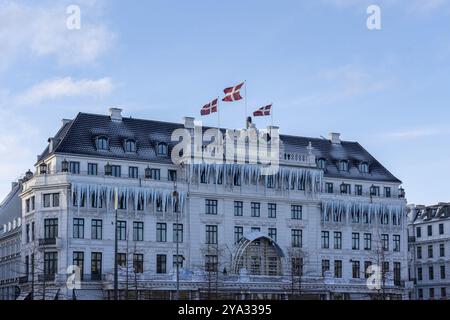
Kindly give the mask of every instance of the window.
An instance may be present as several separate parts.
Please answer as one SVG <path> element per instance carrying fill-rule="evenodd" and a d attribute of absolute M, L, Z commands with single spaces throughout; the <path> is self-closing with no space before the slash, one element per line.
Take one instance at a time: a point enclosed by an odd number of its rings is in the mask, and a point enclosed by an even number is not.
<path fill-rule="evenodd" d="M 114 177 L 121 177 L 121 166 L 116 165 L 112 165 L 111 168 L 111 169 L 112 174 L 110 174 Z"/>
<path fill-rule="evenodd" d="M 216 255 L 206 255 L 205 258 L 205 271 L 208 272 L 217 272 L 218 270 L 218 256 Z"/>
<path fill-rule="evenodd" d="M 262 231 L 261 230 L 260 227 L 251 227 L 251 233 L 258 232 Z"/>
<path fill-rule="evenodd" d="M 178 264 L 179 269 L 180 268 L 183 268 L 183 263 L 185 259 L 184 256 L 180 255 L 176 256 L 178 255 L 173 255 L 173 269 L 176 269 Z"/>
<path fill-rule="evenodd" d="M 387 234 L 382 234 L 382 240 L 381 238 L 382 245 L 382 249 L 385 251 L 389 251 L 389 235 Z"/>
<path fill-rule="evenodd" d="M 292 229 L 291 232 L 292 247 L 302 247 L 302 230 L 296 229 Z"/>
<path fill-rule="evenodd" d="M 432 299 L 435 297 L 435 292 L 434 288 L 430 288 L 429 291 L 429 298 Z"/>
<path fill-rule="evenodd" d="M 217 215 L 218 213 L 218 202 L 219 201 L 215 200 L 206 199 L 205 202 L 205 213 L 208 214 L 213 215 Z"/>
<path fill-rule="evenodd" d="M 234 186 L 241 186 L 241 177 L 240 172 L 236 172 L 233 179 L 234 181 Z M 273 181 L 269 175 L 268 182 L 268 183 L 267 187 L 269 188 L 273 188 L 272 184 L 271 186 L 271 181 Z"/>
<path fill-rule="evenodd" d="M 156 241 L 159 242 L 167 242 L 167 224 L 165 223 L 157 223 L 156 226 Z"/>
<path fill-rule="evenodd" d="M 136 146 L 136 142 L 133 140 L 126 140 L 125 143 L 125 150 L 126 152 L 135 153 L 137 150 Z"/>
<path fill-rule="evenodd" d="M 91 239 L 94 240 L 102 240 L 102 220 L 94 219 L 91 222 Z"/>
<path fill-rule="evenodd" d="M 427 232 L 428 236 L 432 236 L 432 225 L 428 225 L 427 228 Z"/>
<path fill-rule="evenodd" d="M 138 173 L 139 171 L 138 167 L 129 167 L 129 178 L 136 179 L 138 179 L 139 175 Z"/>
<path fill-rule="evenodd" d="M 330 270 L 330 260 L 322 260 L 322 277 L 325 277 L 325 273 Z"/>
<path fill-rule="evenodd" d="M 423 299 L 423 289 L 418 289 L 418 297 L 419 299 Z"/>
<path fill-rule="evenodd" d="M 384 194 L 386 198 L 391 198 L 391 188 L 389 187 L 384 187 Z"/>
<path fill-rule="evenodd" d="M 80 270 L 81 281 L 82 279 L 83 281 L 84 269 L 84 252 L 73 252 L 73 265 L 78 267 Z"/>
<path fill-rule="evenodd" d="M 333 183 L 326 183 L 326 193 L 333 194 L 334 192 L 334 187 Z"/>
<path fill-rule="evenodd" d="M 433 258 L 433 245 L 428 245 L 428 258 Z"/>
<path fill-rule="evenodd" d="M 352 233 L 352 250 L 359 250 L 360 248 L 360 234 L 358 233 Z"/>
<path fill-rule="evenodd" d="M 444 233 L 444 224 L 439 224 L 439 235 L 443 235 Z"/>
<path fill-rule="evenodd" d="M 154 169 L 150 169 L 150 179 L 155 180 L 161 180 L 160 171 L 160 169 L 158 169 L 152 168 Z"/>
<path fill-rule="evenodd" d="M 58 237 L 58 219 L 45 219 L 44 222 L 44 233 L 45 239 L 54 239 Z"/>
<path fill-rule="evenodd" d="M 359 166 L 359 169 L 361 173 L 369 173 L 369 166 L 367 162 L 361 162 Z"/>
<path fill-rule="evenodd" d="M 442 287 L 441 290 L 441 298 L 446 298 L 447 296 L 446 288 L 444 287 Z"/>
<path fill-rule="evenodd" d="M 440 275 L 441 279 L 445 279 L 446 277 L 446 270 L 445 265 L 441 265 L 440 268 Z"/>
<path fill-rule="evenodd" d="M 101 280 L 102 270 L 102 253 L 96 252 L 92 252 L 91 255 L 91 276 L 92 280 Z"/>
<path fill-rule="evenodd" d="M 59 193 L 56 193 L 52 194 L 44 194 L 43 197 L 43 204 L 44 208 L 57 207 L 59 207 Z"/>
<path fill-rule="evenodd" d="M 126 253 L 117 253 L 117 265 L 122 267 L 126 267 L 127 265 L 127 257 Z"/>
<path fill-rule="evenodd" d="M 206 171 L 205 170 L 201 172 L 200 181 L 203 184 L 207 184 L 208 182 Z"/>
<path fill-rule="evenodd" d="M 234 201 L 234 215 L 237 216 L 243 216 L 243 202 L 241 201 Z"/>
<path fill-rule="evenodd" d="M 234 229 L 234 240 L 235 244 L 238 244 L 241 240 L 243 236 L 243 227 L 241 226 L 235 226 Z"/>
<path fill-rule="evenodd" d="M 183 224 L 175 224 L 177 223 L 173 224 L 173 242 L 176 243 L 183 243 L 183 228 L 184 230 Z"/>
<path fill-rule="evenodd" d="M 291 218 L 294 220 L 302 220 L 302 206 L 300 205 L 291 205 Z"/>
<path fill-rule="evenodd" d="M 416 234 L 417 238 L 420 238 L 421 236 L 421 227 L 417 227 L 416 230 Z"/>
<path fill-rule="evenodd" d="M 382 263 L 382 274 L 384 275 L 388 273 L 389 271 L 389 262 L 386 261 Z"/>
<path fill-rule="evenodd" d="M 380 187 L 378 186 L 371 186 L 370 189 L 370 195 L 375 197 L 379 197 L 380 195 Z"/>
<path fill-rule="evenodd" d="M 326 163 L 327 165 L 326 159 L 322 158 L 321 158 L 317 160 L 317 167 L 320 169 L 325 169 L 326 167 Z"/>
<path fill-rule="evenodd" d="M 76 162 L 70 161 L 69 164 L 69 172 L 73 174 L 80 174 L 80 162 Z"/>
<path fill-rule="evenodd" d="M 217 244 L 218 242 L 218 226 L 216 225 L 206 225 L 206 244 Z"/>
<path fill-rule="evenodd" d="M 364 250 L 372 250 L 372 234 L 368 233 L 365 233 L 364 236 Z"/>
<path fill-rule="evenodd" d="M 29 243 L 30 241 L 30 237 L 31 239 L 30 234 L 30 224 L 26 224 L 26 243 Z"/>
<path fill-rule="evenodd" d="M 342 232 L 334 232 L 334 249 L 342 249 Z"/>
<path fill-rule="evenodd" d="M 355 185 L 355 195 L 360 196 L 362 196 L 363 189 L 362 185 Z"/>
<path fill-rule="evenodd" d="M 26 202 L 26 211 L 27 213 L 30 212 L 30 199 L 28 199 L 24 202 Z"/>
<path fill-rule="evenodd" d="M 341 194 L 351 194 L 351 185 L 349 184 L 342 183 L 340 186 L 340 190 Z"/>
<path fill-rule="evenodd" d="M 269 203 L 268 206 L 268 218 L 276 218 L 277 212 L 277 205 L 273 203 Z"/>
<path fill-rule="evenodd" d="M 365 278 L 367 279 L 369 278 L 371 274 L 371 270 L 368 269 L 372 266 L 372 262 L 370 261 L 365 261 L 364 264 Z"/>
<path fill-rule="evenodd" d="M 348 161 L 344 160 L 343 160 L 339 162 L 339 171 L 348 172 Z"/>
<path fill-rule="evenodd" d="M 260 203 L 252 202 L 251 205 L 251 217 L 260 217 Z"/>
<path fill-rule="evenodd" d="M 355 280 L 356 279 L 360 278 L 360 261 L 352 261 L 352 276 Z"/>
<path fill-rule="evenodd" d="M 321 232 L 321 236 L 322 248 L 325 249 L 329 249 L 329 231 L 323 231 Z"/>
<path fill-rule="evenodd" d="M 134 271 L 136 274 L 140 274 L 144 272 L 144 255 L 142 254 L 133 254 L 133 267 Z"/>
<path fill-rule="evenodd" d="M 35 209 L 35 196 L 32 196 L 31 199 L 31 211 L 34 211 Z"/>
<path fill-rule="evenodd" d="M 126 221 L 117 221 L 117 230 L 118 240 L 123 241 L 127 240 L 126 239 Z"/>
<path fill-rule="evenodd" d="M 78 218 L 74 218 L 73 221 L 73 238 L 76 239 L 84 239 L 84 219 Z"/>
<path fill-rule="evenodd" d="M 423 271 L 422 267 L 418 267 L 417 272 L 418 281 L 422 281 L 423 279 Z"/>
<path fill-rule="evenodd" d="M 446 244 L 442 243 L 439 245 L 440 251 L 440 257 L 445 257 L 445 245 Z"/>
<path fill-rule="evenodd" d="M 434 280 L 434 268 L 433 266 L 429 266 L 429 271 L 428 269 L 429 273 L 429 280 Z"/>
<path fill-rule="evenodd" d="M 144 222 L 133 222 L 133 241 L 144 241 Z"/>
<path fill-rule="evenodd" d="M 31 241 L 35 241 L 35 223 L 34 220 L 31 224 Z"/>
<path fill-rule="evenodd" d="M 398 252 L 400 251 L 400 235 L 393 235 L 393 245 L 394 243 L 393 251 Z"/>
<path fill-rule="evenodd" d="M 335 260 L 334 263 L 334 274 L 335 278 L 342 278 L 342 260 Z"/>
<path fill-rule="evenodd" d="M 277 229 L 275 228 L 269 228 L 268 231 L 268 236 L 274 240 L 276 243 L 277 239 Z"/>
<path fill-rule="evenodd" d="M 166 269 L 167 261 L 167 256 L 162 254 L 158 254 L 157 257 L 157 273 L 160 274 L 164 274 L 168 271 Z"/>
<path fill-rule="evenodd" d="M 169 155 L 168 154 L 168 148 L 167 144 L 163 143 L 159 143 L 157 147 L 157 154 L 163 156 Z"/>
<path fill-rule="evenodd" d="M 45 252 L 44 255 L 44 275 L 47 276 L 52 276 L 56 274 L 57 274 L 57 265 L 58 261 L 57 256 L 57 252 Z"/>
<path fill-rule="evenodd" d="M 393 276 L 394 278 L 394 285 L 399 286 L 401 285 L 401 263 L 399 262 L 394 262 Z"/>
<path fill-rule="evenodd" d="M 108 139 L 105 137 L 98 137 L 96 140 L 96 146 L 97 150 L 107 150 L 109 149 L 108 144 Z"/>
<path fill-rule="evenodd" d="M 177 171 L 175 170 L 168 170 L 168 180 L 172 182 L 173 182 L 177 181 Z"/>
<path fill-rule="evenodd" d="M 94 176 L 98 175 L 98 164 L 90 163 L 88 163 L 88 175 Z"/>

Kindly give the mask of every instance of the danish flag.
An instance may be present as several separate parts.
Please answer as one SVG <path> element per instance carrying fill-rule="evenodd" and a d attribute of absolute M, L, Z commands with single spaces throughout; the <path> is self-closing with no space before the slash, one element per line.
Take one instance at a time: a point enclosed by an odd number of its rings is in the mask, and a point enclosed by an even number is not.
<path fill-rule="evenodd" d="M 242 83 L 234 87 L 231 87 L 227 88 L 224 90 L 225 96 L 222 101 L 227 102 L 232 102 L 237 101 L 243 99 L 241 95 L 240 96 L 240 92 L 245 83 Z"/>
<path fill-rule="evenodd" d="M 260 108 L 256 111 L 253 114 L 254 117 L 263 116 L 271 116 L 272 104 Z"/>
<path fill-rule="evenodd" d="M 216 99 L 206 105 L 201 109 L 201 115 L 203 116 L 210 115 L 211 113 L 215 113 L 218 112 L 218 99 Z"/>

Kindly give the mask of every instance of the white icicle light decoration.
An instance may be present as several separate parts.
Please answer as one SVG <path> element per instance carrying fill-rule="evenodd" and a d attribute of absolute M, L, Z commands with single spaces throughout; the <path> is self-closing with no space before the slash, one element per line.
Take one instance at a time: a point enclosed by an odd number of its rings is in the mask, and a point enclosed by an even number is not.
<path fill-rule="evenodd" d="M 267 187 L 270 179 L 271 179 L 273 189 L 288 190 L 290 189 L 303 190 L 303 185 L 305 192 L 315 193 L 323 191 L 323 187 L 324 179 L 322 170 L 303 168 L 279 168 L 278 173 L 272 176 L 262 175 L 262 169 L 260 165 L 242 164 L 226 164 L 202 163 L 200 164 L 189 164 L 186 173 L 186 179 L 192 183 L 196 184 L 200 183 L 202 174 L 204 174 L 208 182 L 213 182 L 217 184 L 220 182 L 227 186 L 232 187 L 234 186 L 235 177 L 239 177 L 243 185 L 263 183 Z"/>
<path fill-rule="evenodd" d="M 159 188 L 137 187 L 121 187 L 93 184 L 87 184 L 73 183 L 71 189 L 71 196 L 72 202 L 76 207 L 80 208 L 82 203 L 84 203 L 86 207 L 98 208 L 99 204 L 108 210 L 114 210 L 115 191 L 117 188 L 119 202 L 125 201 L 125 208 L 137 211 L 138 209 L 138 204 L 140 200 L 144 211 L 148 209 L 148 204 L 151 204 L 155 210 L 159 201 L 162 207 L 162 211 L 166 212 L 170 205 L 173 209 L 176 204 L 176 198 L 173 197 L 173 190 Z M 178 191 L 178 201 L 179 210 L 183 213 L 186 197 L 186 192 Z M 95 206 L 91 205 L 95 202 Z"/>
<path fill-rule="evenodd" d="M 364 223 L 371 223 L 375 222 L 379 224 L 388 224 L 401 225 L 403 218 L 406 214 L 406 209 L 402 206 L 397 206 L 374 203 L 370 203 L 347 201 L 341 201 L 333 200 L 331 201 L 322 201 L 321 207 L 322 211 L 322 221 Z"/>

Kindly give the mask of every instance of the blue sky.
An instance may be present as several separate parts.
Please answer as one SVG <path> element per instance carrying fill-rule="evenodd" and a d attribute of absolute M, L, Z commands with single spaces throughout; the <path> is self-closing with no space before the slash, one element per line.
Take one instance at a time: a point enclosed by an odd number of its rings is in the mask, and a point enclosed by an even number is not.
<path fill-rule="evenodd" d="M 223 88 L 247 80 L 249 110 L 274 102 L 274 120 L 283 133 L 319 137 L 332 131 L 341 132 L 344 140 L 358 141 L 403 181 L 409 203 L 428 204 L 450 200 L 447 185 L 450 180 L 449 106 L 450 96 L 450 0 L 342 0 L 266 1 L 262 0 L 230 1 L 123 1 L 87 0 L 75 1 L 0 1 L 0 197 L 7 193 L 11 182 L 32 166 L 50 136 L 55 134 L 63 118 L 73 118 L 78 111 L 106 113 L 109 106 L 121 106 L 127 116 L 177 121 L 186 115 L 198 117 L 201 106 L 220 94 Z M 244 121 L 244 105 L 237 103 L 222 106 L 222 126 L 241 127 Z M 381 6 L 382 30 L 370 31 L 366 28 L 367 8 L 371 3 Z M 66 29 L 66 7 L 71 4 L 79 5 L 81 10 L 81 30 Z M 203 119 L 206 124 L 216 125 L 215 116 Z M 257 126 L 266 126 L 270 119 L 257 119 Z"/>

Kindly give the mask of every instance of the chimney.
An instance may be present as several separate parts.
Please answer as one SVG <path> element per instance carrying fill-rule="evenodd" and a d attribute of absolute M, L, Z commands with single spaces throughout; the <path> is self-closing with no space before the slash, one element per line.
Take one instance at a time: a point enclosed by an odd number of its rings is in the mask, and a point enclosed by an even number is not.
<path fill-rule="evenodd" d="M 123 110 L 120 108 L 111 108 L 109 109 L 110 115 L 110 117 L 112 121 L 114 121 L 121 122 L 122 120 L 122 114 L 121 114 Z"/>
<path fill-rule="evenodd" d="M 329 135 L 331 143 L 334 144 L 341 144 L 340 133 L 330 133 Z"/>
<path fill-rule="evenodd" d="M 31 180 L 29 179 L 33 178 L 33 174 L 30 169 L 25 173 L 25 180 Z"/>
<path fill-rule="evenodd" d="M 194 124 L 195 118 L 193 117 L 184 117 L 183 119 L 184 123 L 184 127 L 187 129 L 194 129 L 195 125 Z"/>
<path fill-rule="evenodd" d="M 69 119 L 62 119 L 62 127 L 63 127 L 67 124 L 68 124 L 73 120 Z"/>

